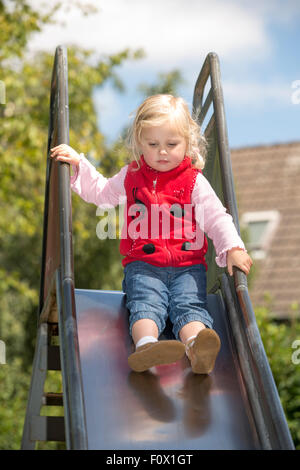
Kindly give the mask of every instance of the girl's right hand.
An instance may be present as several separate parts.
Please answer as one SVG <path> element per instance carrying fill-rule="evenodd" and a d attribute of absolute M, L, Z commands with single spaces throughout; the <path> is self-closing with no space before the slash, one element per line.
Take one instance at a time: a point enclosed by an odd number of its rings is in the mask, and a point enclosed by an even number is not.
<path fill-rule="evenodd" d="M 75 166 L 78 166 L 80 161 L 80 157 L 79 155 L 73 148 L 66 144 L 62 144 L 57 146 L 50 149 L 50 156 L 51 158 L 55 158 L 55 160 L 65 162 Z"/>

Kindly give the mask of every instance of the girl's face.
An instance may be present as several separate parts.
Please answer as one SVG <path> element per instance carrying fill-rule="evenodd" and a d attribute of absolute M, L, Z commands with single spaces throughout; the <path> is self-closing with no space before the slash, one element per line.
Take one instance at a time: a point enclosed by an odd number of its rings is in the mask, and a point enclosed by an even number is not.
<path fill-rule="evenodd" d="M 165 172 L 176 168 L 183 160 L 186 154 L 187 144 L 185 139 L 171 124 L 167 122 L 162 125 L 144 129 L 141 134 L 141 139 L 140 148 L 146 162 L 149 166 L 158 171 Z"/>

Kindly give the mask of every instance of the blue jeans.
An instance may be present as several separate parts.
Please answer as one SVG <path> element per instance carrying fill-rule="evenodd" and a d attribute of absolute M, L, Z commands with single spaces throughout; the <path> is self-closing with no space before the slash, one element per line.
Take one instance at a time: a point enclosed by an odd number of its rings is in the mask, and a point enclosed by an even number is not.
<path fill-rule="evenodd" d="M 206 308 L 207 299 L 206 288 L 206 272 L 205 267 L 201 264 L 194 265 L 186 267 L 158 267 L 142 261 L 135 261 L 126 265 L 124 269 L 123 291 L 126 293 L 126 306 L 130 313 L 129 322 L 131 335 L 133 323 L 141 319 L 152 319 L 156 324 L 160 335 L 163 331 L 165 327 L 167 318 L 169 317 L 173 326 L 173 333 L 176 339 L 179 339 L 179 333 L 183 326 L 192 321 L 199 321 L 205 324 L 207 327 L 212 328 L 213 321 Z"/>

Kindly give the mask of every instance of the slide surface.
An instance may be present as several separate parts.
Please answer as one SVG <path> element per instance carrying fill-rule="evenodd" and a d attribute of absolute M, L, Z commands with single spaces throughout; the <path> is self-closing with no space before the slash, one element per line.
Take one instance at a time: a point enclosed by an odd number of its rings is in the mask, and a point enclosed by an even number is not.
<path fill-rule="evenodd" d="M 241 379 L 241 375 L 225 307 L 221 295 L 215 294 L 208 295 L 208 309 L 214 320 L 214 327 L 220 336 L 222 344 L 214 371 L 209 375 L 196 375 L 192 373 L 187 357 L 174 364 L 157 367 L 141 374 L 132 372 L 127 363 L 127 358 L 132 350 L 132 344 L 128 334 L 128 315 L 124 303 L 124 293 L 116 291 L 99 291 L 75 289 L 78 333 L 88 440 L 88 449 L 135 449 L 139 450 L 164 449 L 253 449 L 260 448 L 249 405 Z"/>

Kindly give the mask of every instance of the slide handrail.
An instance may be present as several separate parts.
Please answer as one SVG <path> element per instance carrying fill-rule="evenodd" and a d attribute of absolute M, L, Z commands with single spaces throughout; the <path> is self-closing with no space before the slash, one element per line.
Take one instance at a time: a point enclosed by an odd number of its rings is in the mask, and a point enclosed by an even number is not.
<path fill-rule="evenodd" d="M 227 307 L 231 325 L 238 353 L 244 383 L 252 410 L 255 426 L 260 444 L 263 449 L 295 449 L 290 433 L 274 380 L 262 342 L 248 290 L 246 274 L 234 267 L 234 275 L 232 280 L 224 272 L 220 277 L 222 294 Z M 235 194 L 226 121 L 219 60 L 217 54 L 213 52 L 208 54 L 206 58 L 195 85 L 193 101 L 193 113 L 198 122 L 202 125 L 212 104 L 213 111 L 204 133 L 209 143 L 211 139 L 216 146 L 215 158 L 219 159 L 216 163 L 220 168 L 218 185 L 226 208 L 232 217 L 238 233 L 240 233 L 237 204 Z M 203 94 L 210 78 L 210 88 L 205 99 Z M 213 175 L 208 170 L 207 177 L 211 181 Z"/>
<path fill-rule="evenodd" d="M 79 349 L 76 316 L 72 240 L 72 212 L 69 164 L 55 161 L 49 157 L 50 149 L 55 146 L 69 143 L 68 75 L 67 51 L 65 47 L 59 45 L 56 49 L 51 82 L 50 111 L 47 158 L 42 257 L 41 270 L 40 295 L 39 315 L 41 316 L 45 302 L 54 284 L 56 285 L 56 301 L 57 299 L 61 363 L 63 383 L 63 395 L 66 441 L 67 449 L 87 449 L 87 434 L 82 380 L 79 356 Z"/>

